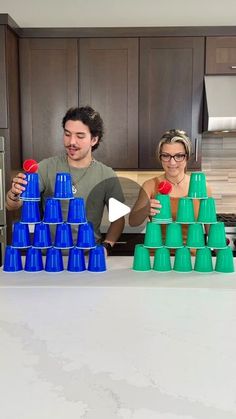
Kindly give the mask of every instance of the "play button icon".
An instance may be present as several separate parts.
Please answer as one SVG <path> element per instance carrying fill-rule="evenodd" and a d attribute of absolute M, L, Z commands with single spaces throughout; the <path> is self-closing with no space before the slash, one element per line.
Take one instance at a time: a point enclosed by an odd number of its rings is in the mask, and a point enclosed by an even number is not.
<path fill-rule="evenodd" d="M 109 222 L 113 222 L 122 217 L 126 215 L 130 212 L 130 208 L 126 205 L 122 203 L 114 198 L 110 198 L 108 204 L 108 216 Z"/>

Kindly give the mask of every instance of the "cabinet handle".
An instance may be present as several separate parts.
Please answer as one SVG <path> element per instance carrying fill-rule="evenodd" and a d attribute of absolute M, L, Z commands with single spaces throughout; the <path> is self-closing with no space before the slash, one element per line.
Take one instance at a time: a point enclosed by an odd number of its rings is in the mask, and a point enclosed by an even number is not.
<path fill-rule="evenodd" d="M 195 138 L 195 162 L 199 161 L 198 160 L 198 138 Z"/>
<path fill-rule="evenodd" d="M 232 69 L 236 69 L 236 65 L 232 65 L 230 68 Z"/>

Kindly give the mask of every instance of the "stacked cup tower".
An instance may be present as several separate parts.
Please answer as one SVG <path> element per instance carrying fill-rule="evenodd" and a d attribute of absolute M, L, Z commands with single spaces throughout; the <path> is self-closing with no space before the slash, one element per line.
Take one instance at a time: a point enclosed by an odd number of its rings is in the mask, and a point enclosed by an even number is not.
<path fill-rule="evenodd" d="M 102 272 L 106 271 L 106 265 L 104 247 L 96 244 L 93 227 L 92 223 L 87 220 L 84 199 L 80 197 L 74 197 L 72 190 L 72 181 L 70 173 L 57 173 L 55 181 L 54 195 L 46 199 L 43 218 L 41 219 L 40 209 L 39 205 L 40 201 L 39 177 L 38 173 L 26 173 L 27 184 L 25 190 L 20 196 L 22 202 L 20 221 L 13 223 L 12 241 L 11 245 L 6 246 L 3 270 L 5 272 L 15 272 L 23 270 L 30 272 L 36 272 L 44 270 L 48 272 L 60 272 L 66 269 L 71 272 L 81 272 L 87 270 L 91 272 Z M 64 199 L 69 201 L 68 208 L 67 219 L 63 221 L 61 203 Z M 71 227 L 72 225 L 78 227 L 76 242 L 74 244 Z M 67 264 L 64 260 L 61 252 L 65 250 L 68 251 Z M 55 226 L 55 237 L 52 241 L 50 226 Z M 30 234 L 29 225 L 34 225 L 33 239 Z M 21 251 L 26 251 L 25 261 L 23 265 Z M 88 250 L 88 263 L 86 268 L 86 261 L 85 254 Z M 44 264 L 43 252 L 47 252 Z"/>
<path fill-rule="evenodd" d="M 139 244 L 135 247 L 133 263 L 133 270 L 138 271 L 147 271 L 152 270 L 162 272 L 167 272 L 173 270 L 179 272 L 190 272 L 195 271 L 203 273 L 217 272 L 228 273 L 234 272 L 234 266 L 232 249 L 228 246 L 227 247 L 224 223 L 217 221 L 215 199 L 207 196 L 206 178 L 204 172 L 192 172 L 190 178 L 188 196 L 179 198 L 176 219 L 174 222 L 172 218 L 171 201 L 169 194 L 157 193 L 154 198 L 159 200 L 162 206 L 159 213 L 152 217 L 151 221 L 147 223 L 144 244 Z M 185 243 L 182 234 L 182 225 L 188 225 L 187 237 Z M 199 200 L 199 209 L 197 217 L 195 217 L 194 204 L 194 200 Z M 151 266 L 150 255 L 149 249 L 155 249 L 153 266 Z M 161 225 L 166 224 L 165 240 L 163 238 Z M 170 252 L 171 248 L 175 250 L 172 267 Z M 216 250 L 215 266 L 213 266 L 212 250 Z M 192 258 L 191 251 L 193 248 L 195 254 Z M 206 234 L 204 226 L 206 226 Z"/>

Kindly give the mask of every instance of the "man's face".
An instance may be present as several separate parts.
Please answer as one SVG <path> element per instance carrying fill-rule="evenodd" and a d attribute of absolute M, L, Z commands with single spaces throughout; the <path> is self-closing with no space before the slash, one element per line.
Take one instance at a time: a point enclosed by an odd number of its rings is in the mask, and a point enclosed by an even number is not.
<path fill-rule="evenodd" d="M 87 125 L 83 124 L 83 122 L 79 121 L 74 121 L 70 120 L 66 122 L 64 130 L 64 146 L 67 152 L 68 158 L 74 161 L 79 161 L 91 155 L 91 150 L 93 145 L 97 144 L 98 138 L 96 137 L 92 138 L 90 131 Z"/>

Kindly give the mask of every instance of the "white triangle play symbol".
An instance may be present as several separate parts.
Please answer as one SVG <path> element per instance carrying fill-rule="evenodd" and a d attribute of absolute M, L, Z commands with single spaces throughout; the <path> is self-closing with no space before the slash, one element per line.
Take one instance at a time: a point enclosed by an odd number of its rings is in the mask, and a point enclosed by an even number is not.
<path fill-rule="evenodd" d="M 129 213 L 130 212 L 130 208 L 126 205 L 122 203 L 114 198 L 110 198 L 109 200 L 108 209 L 108 218 L 110 222 L 113 222 Z"/>

